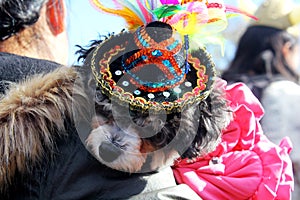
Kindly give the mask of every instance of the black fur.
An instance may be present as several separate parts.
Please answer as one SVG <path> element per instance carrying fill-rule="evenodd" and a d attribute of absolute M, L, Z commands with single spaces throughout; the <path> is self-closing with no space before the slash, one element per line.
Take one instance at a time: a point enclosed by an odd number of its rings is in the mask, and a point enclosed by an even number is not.
<path fill-rule="evenodd" d="M 159 129 L 157 133 L 154 136 L 143 139 L 150 141 L 150 143 L 158 149 L 164 147 L 170 143 L 175 137 L 177 135 L 181 141 L 179 141 L 180 144 L 184 144 L 192 140 L 192 144 L 187 146 L 188 148 L 183 152 L 179 152 L 182 156 L 182 158 L 193 158 L 206 153 L 211 152 L 215 148 L 219 141 L 221 136 L 221 132 L 228 124 L 231 117 L 231 113 L 224 98 L 221 90 L 216 88 L 212 92 L 205 100 L 197 103 L 188 108 L 184 112 L 168 114 L 166 122 L 162 125 L 160 123 L 160 116 L 155 115 L 151 116 L 146 113 L 131 111 L 130 115 L 133 122 L 142 127 L 144 126 L 150 129 L 155 130 Z M 96 113 L 104 117 L 109 121 L 115 121 L 114 117 L 125 119 L 129 117 L 122 112 L 112 114 L 112 106 L 111 102 L 107 96 L 101 93 L 101 91 L 97 91 L 96 100 Z M 123 120 L 125 125 L 127 120 Z"/>

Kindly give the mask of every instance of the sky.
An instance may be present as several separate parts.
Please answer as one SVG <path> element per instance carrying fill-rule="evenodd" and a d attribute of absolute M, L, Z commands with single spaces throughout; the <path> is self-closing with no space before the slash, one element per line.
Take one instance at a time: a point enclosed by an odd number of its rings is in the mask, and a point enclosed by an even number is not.
<path fill-rule="evenodd" d="M 78 64 L 77 59 L 78 55 L 75 55 L 75 53 L 79 48 L 75 45 L 87 46 L 91 40 L 98 39 L 100 35 L 106 35 L 112 32 L 118 33 L 126 26 L 122 18 L 108 14 L 103 13 L 92 6 L 89 0 L 77 0 L 75 1 L 67 0 L 68 13 L 67 24 L 69 32 L 69 51 L 70 49 L 69 58 L 69 64 Z M 217 60 L 216 64 L 220 69 L 224 68 L 229 60 L 233 57 L 235 46 L 232 42 L 228 41 L 225 44 L 225 55 L 221 55 L 221 51 L 219 47 L 212 47 L 214 52 L 219 59 Z M 228 29 L 236 29 L 236 27 L 239 27 L 238 23 L 244 24 L 245 22 L 243 18 L 241 17 L 240 21 L 232 23 L 229 20 L 229 25 Z M 224 0 L 225 5 L 237 5 L 237 0 Z M 257 4 L 261 2 L 261 0 L 252 0 L 253 4 Z M 249 2 L 249 0 L 239 0 L 244 1 Z M 106 2 L 111 2 L 107 0 Z"/>
<path fill-rule="evenodd" d="M 91 40 L 98 39 L 100 35 L 106 35 L 112 32 L 119 33 L 124 27 L 124 21 L 119 17 L 103 13 L 98 10 L 92 6 L 89 0 L 81 0 L 71 1 L 69 0 L 68 5 L 68 13 L 67 24 L 69 35 L 69 46 L 70 50 L 69 57 L 69 64 L 75 64 L 78 56 L 78 54 L 76 57 L 75 53 L 79 48 L 75 47 L 78 45 L 85 46 L 89 44 Z"/>

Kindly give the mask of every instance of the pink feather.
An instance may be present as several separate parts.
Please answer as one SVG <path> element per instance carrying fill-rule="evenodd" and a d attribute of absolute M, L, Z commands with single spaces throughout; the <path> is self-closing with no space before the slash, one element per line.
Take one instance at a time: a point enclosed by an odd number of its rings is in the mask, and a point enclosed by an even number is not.
<path fill-rule="evenodd" d="M 258 18 L 253 15 L 250 14 L 244 11 L 240 10 L 237 8 L 230 6 L 226 5 L 226 12 L 230 12 L 242 14 L 247 16 L 255 20 L 258 20 Z"/>
<path fill-rule="evenodd" d="M 152 21 L 152 16 L 147 9 L 146 9 L 144 4 L 139 0 L 137 0 L 138 5 L 142 13 L 145 18 L 146 22 L 149 23 Z"/>
<path fill-rule="evenodd" d="M 170 4 L 175 5 L 180 4 L 178 0 L 160 0 L 161 4 L 164 4 L 162 5 L 166 4 Z"/>

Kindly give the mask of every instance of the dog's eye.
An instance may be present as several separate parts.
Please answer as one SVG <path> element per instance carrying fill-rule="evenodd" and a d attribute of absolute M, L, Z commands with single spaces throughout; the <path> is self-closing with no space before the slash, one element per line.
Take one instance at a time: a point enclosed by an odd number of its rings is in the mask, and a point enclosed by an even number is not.
<path fill-rule="evenodd" d="M 105 138 L 109 141 L 111 141 L 111 140 L 110 136 L 106 135 L 105 134 Z"/>
<path fill-rule="evenodd" d="M 125 150 L 126 148 L 126 144 L 122 144 L 122 141 L 120 137 L 115 137 L 111 139 L 112 144 L 121 149 Z"/>

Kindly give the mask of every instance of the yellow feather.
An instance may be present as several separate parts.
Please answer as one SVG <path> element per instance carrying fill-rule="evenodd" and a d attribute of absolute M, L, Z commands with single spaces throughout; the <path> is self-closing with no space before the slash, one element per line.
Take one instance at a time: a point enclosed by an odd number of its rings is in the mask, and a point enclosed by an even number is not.
<path fill-rule="evenodd" d="M 123 17 L 127 24 L 129 30 L 134 30 L 138 27 L 142 25 L 143 25 L 143 23 L 141 19 L 132 11 L 129 8 L 125 7 L 121 8 L 123 9 L 113 9 L 106 7 L 97 0 L 92 0 L 93 3 L 96 7 L 105 12 L 116 15 L 122 17 Z"/>

